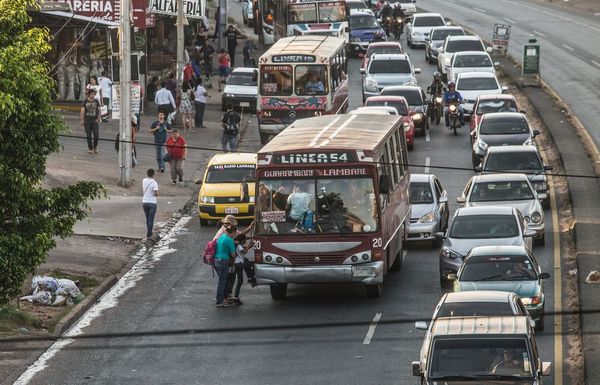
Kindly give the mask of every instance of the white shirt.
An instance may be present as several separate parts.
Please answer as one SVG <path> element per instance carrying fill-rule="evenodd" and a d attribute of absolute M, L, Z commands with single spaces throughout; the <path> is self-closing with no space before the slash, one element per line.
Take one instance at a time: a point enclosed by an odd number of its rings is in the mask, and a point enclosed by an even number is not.
<path fill-rule="evenodd" d="M 205 95 L 206 91 L 207 92 L 205 88 L 203 86 L 199 85 L 195 88 L 194 93 L 195 102 L 206 103 L 207 99 Z"/>
<path fill-rule="evenodd" d="M 111 89 L 112 84 L 111 80 L 107 77 L 102 76 L 98 78 L 98 82 L 102 90 L 102 94 L 103 98 L 107 98 L 111 99 L 112 94 Z"/>
<path fill-rule="evenodd" d="M 158 183 L 152 178 L 147 177 L 143 179 L 143 198 L 142 203 L 152 203 L 157 204 L 157 199 L 155 193 L 158 189 Z"/>
<path fill-rule="evenodd" d="M 240 244 L 236 246 L 236 254 L 235 263 L 243 263 L 245 255 L 243 254 L 244 246 Z"/>
<path fill-rule="evenodd" d="M 165 88 L 162 88 L 156 92 L 155 99 L 155 104 L 158 105 L 164 105 L 171 104 L 174 108 L 176 105 L 172 95 L 170 91 Z"/>

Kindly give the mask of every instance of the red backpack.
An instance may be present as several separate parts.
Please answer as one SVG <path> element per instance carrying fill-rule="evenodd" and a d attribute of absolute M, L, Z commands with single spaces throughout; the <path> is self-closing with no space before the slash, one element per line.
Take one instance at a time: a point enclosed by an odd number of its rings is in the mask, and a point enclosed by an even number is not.
<path fill-rule="evenodd" d="M 216 252 L 217 245 L 217 241 L 215 238 L 214 240 L 208 241 L 203 252 L 204 262 L 206 264 L 214 265 L 214 261 Z"/>

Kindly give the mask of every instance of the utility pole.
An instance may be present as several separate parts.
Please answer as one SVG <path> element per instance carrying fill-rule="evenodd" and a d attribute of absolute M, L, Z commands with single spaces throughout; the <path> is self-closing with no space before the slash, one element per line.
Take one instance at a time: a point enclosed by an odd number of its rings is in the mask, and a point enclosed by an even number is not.
<path fill-rule="evenodd" d="M 131 21 L 130 17 L 131 13 L 131 0 L 121 0 L 120 15 L 120 56 L 120 95 L 120 113 L 119 136 L 121 140 L 119 150 L 120 185 L 124 187 L 129 187 L 133 181 L 132 174 L 131 111 Z M 138 120 L 138 127 L 140 123 Z"/>
<path fill-rule="evenodd" d="M 219 10 L 220 12 L 218 16 L 219 18 L 218 42 L 218 53 L 222 49 L 227 49 L 225 42 L 224 33 L 227 29 L 227 12 L 228 4 L 227 0 L 219 0 Z"/>
<path fill-rule="evenodd" d="M 184 49 L 185 51 L 184 32 L 184 26 L 186 23 L 184 12 L 184 4 L 183 0 L 177 0 L 177 20 L 176 24 L 177 28 L 177 74 L 176 76 L 178 88 L 179 90 L 182 85 L 183 79 L 183 69 L 185 62 L 185 56 Z"/>

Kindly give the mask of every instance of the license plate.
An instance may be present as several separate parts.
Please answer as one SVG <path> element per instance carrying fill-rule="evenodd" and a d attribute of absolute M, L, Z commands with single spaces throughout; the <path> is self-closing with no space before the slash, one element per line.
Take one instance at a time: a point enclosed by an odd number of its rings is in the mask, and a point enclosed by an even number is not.
<path fill-rule="evenodd" d="M 226 207 L 225 209 L 225 213 L 228 214 L 237 214 L 239 213 L 239 209 L 236 207 Z"/>
<path fill-rule="evenodd" d="M 240 107 L 249 107 L 250 105 L 250 103 L 248 102 L 240 102 Z"/>

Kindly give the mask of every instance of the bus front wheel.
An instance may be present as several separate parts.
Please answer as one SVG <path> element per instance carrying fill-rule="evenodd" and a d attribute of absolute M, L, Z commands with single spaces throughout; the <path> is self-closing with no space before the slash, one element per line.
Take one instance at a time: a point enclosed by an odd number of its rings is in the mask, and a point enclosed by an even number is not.
<path fill-rule="evenodd" d="M 371 285 L 366 285 L 366 294 L 368 298 L 378 298 L 382 296 L 383 292 L 383 283 L 377 283 L 379 284 Z"/>
<path fill-rule="evenodd" d="M 272 298 L 276 300 L 280 300 L 285 299 L 287 292 L 287 284 L 277 283 L 279 284 L 271 284 L 270 287 L 270 291 Z"/>

